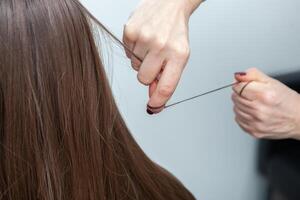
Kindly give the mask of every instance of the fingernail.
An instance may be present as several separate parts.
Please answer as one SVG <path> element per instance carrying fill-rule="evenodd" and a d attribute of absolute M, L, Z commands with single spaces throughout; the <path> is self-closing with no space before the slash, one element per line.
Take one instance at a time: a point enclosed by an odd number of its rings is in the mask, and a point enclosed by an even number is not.
<path fill-rule="evenodd" d="M 240 76 L 244 76 L 248 74 L 245 72 L 236 72 L 235 75 Z"/>
<path fill-rule="evenodd" d="M 147 113 L 150 115 L 153 115 L 154 113 L 149 109 L 147 109 Z"/>

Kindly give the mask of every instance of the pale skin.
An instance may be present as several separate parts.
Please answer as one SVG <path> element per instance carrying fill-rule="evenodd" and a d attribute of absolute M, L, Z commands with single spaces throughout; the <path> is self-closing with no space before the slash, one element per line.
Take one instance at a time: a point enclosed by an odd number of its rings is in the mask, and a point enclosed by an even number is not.
<path fill-rule="evenodd" d="M 174 92 L 176 88 L 189 57 L 190 51 L 189 47 L 188 26 L 189 19 L 193 12 L 204 0 L 142 0 L 125 25 L 123 40 L 126 46 L 143 61 L 141 62 L 130 53 L 126 52 L 127 56 L 131 59 L 132 66 L 137 72 L 137 77 L 140 82 L 149 87 L 149 100 L 147 104 L 147 113 L 152 114 L 161 112 L 168 101 Z M 247 71 L 246 75 L 236 74 L 235 77 L 239 83 L 233 87 L 234 92 L 232 96 L 237 123 L 247 132 L 256 138 L 283 139 L 287 138 L 300 139 L 300 98 L 298 93 L 290 89 L 283 84 L 275 80 L 256 69 L 251 69 Z M 244 85 L 251 81 L 251 83 L 246 87 L 241 96 L 238 94 Z"/>
<path fill-rule="evenodd" d="M 127 22 L 124 28 L 124 33 L 123 40 L 126 46 L 136 55 L 144 61 L 142 63 L 128 52 L 127 55 L 131 60 L 132 66 L 137 72 L 137 79 L 143 84 L 149 86 L 149 100 L 147 104 L 147 110 L 149 114 L 157 113 L 161 111 L 174 92 L 180 79 L 181 75 L 190 55 L 188 32 L 188 25 L 189 19 L 194 10 L 199 6 L 202 0 L 142 0 Z"/>
<path fill-rule="evenodd" d="M 278 81 L 268 76 L 262 72 L 254 68 L 252 68 L 243 73 L 236 73 L 235 78 L 239 83 L 233 86 L 233 91 L 232 98 L 234 105 L 235 119 L 241 128 L 256 138 L 275 139 L 300 139 L 300 95 L 295 91 Z M 240 96 L 240 91 L 246 83 L 249 83 L 243 91 Z"/>

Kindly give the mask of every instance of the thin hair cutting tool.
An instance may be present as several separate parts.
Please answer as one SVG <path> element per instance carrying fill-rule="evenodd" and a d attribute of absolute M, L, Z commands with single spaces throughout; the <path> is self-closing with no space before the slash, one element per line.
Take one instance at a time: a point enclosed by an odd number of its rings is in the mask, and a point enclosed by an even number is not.
<path fill-rule="evenodd" d="M 194 99 L 204 96 L 209 94 L 214 93 L 227 88 L 231 87 L 237 83 L 235 82 L 236 83 L 231 83 L 221 87 L 205 92 L 194 96 L 183 100 L 181 100 L 177 102 L 164 106 L 164 108 L 169 108 L 182 103 L 193 100 Z M 144 61 L 141 59 L 136 55 L 120 40 L 110 32 L 107 29 L 106 32 L 110 34 L 110 36 L 122 46 L 128 51 L 138 60 L 142 63 Z"/>
<path fill-rule="evenodd" d="M 79 6 L 85 11 L 88 16 L 89 17 L 106 32 L 112 39 L 120 45 L 133 56 L 139 61 L 142 63 L 144 61 L 140 58 L 117 37 L 110 31 L 96 18 L 78 1 L 75 1 L 78 5 Z M 164 108 L 169 108 L 182 103 L 198 98 L 209 94 L 214 93 L 221 90 L 231 87 L 237 83 L 232 83 L 206 92 L 197 95 L 180 101 L 164 106 Z"/>
<path fill-rule="evenodd" d="M 182 103 L 193 100 L 194 99 L 204 96 L 209 94 L 214 93 L 227 88 L 231 87 L 237 83 L 235 82 L 236 83 L 231 83 L 215 89 L 202 93 L 186 99 L 164 106 L 164 108 L 169 108 Z M 138 60 L 142 63 L 144 61 L 136 55 L 120 40 L 110 32 L 107 29 L 106 32 L 110 34 L 111 37 L 127 50 L 131 54 Z"/>
<path fill-rule="evenodd" d="M 179 104 L 195 99 L 209 94 L 214 93 L 221 90 L 225 89 L 229 87 L 231 87 L 237 83 L 233 83 L 226 85 L 206 92 L 205 92 L 189 98 L 173 103 L 165 106 L 164 108 L 167 108 L 172 107 Z"/>
<path fill-rule="evenodd" d="M 231 83 L 221 87 L 205 92 L 194 96 L 183 100 L 181 100 L 177 102 L 164 106 L 164 108 L 169 108 L 185 102 L 190 101 L 203 96 L 220 91 L 221 90 L 231 87 L 237 83 L 235 82 L 236 83 Z M 103 29 L 117 42 L 122 46 L 132 55 L 139 61 L 142 63 L 144 61 L 140 58 L 135 54 L 120 40 L 109 31 L 105 28 Z"/>

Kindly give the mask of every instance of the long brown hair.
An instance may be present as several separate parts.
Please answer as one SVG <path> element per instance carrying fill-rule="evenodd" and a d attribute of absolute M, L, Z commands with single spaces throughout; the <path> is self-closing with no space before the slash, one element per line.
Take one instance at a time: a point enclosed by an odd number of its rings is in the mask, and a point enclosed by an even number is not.
<path fill-rule="evenodd" d="M 189 200 L 194 198 L 175 177 L 149 159 L 143 152 L 134 140 L 126 126 L 118 110 L 113 98 L 99 54 L 98 48 L 95 44 L 92 26 L 93 18 L 78 1 L 72 0 L 0 0 L 0 162 L 0 199 L 15 200 L 23 199 L 28 200 L 61 200 L 65 199 L 84 200 L 112 200 L 131 199 L 154 200 Z"/>

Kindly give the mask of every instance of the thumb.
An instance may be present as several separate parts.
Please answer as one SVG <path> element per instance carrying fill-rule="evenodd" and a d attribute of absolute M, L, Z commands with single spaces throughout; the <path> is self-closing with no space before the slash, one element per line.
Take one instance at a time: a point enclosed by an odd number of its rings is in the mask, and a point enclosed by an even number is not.
<path fill-rule="evenodd" d="M 271 78 L 259 70 L 255 68 L 251 68 L 249 69 L 245 71 L 247 72 L 239 72 L 235 73 L 235 79 L 239 82 L 248 82 L 252 81 L 263 82 L 269 82 L 267 81 Z"/>

